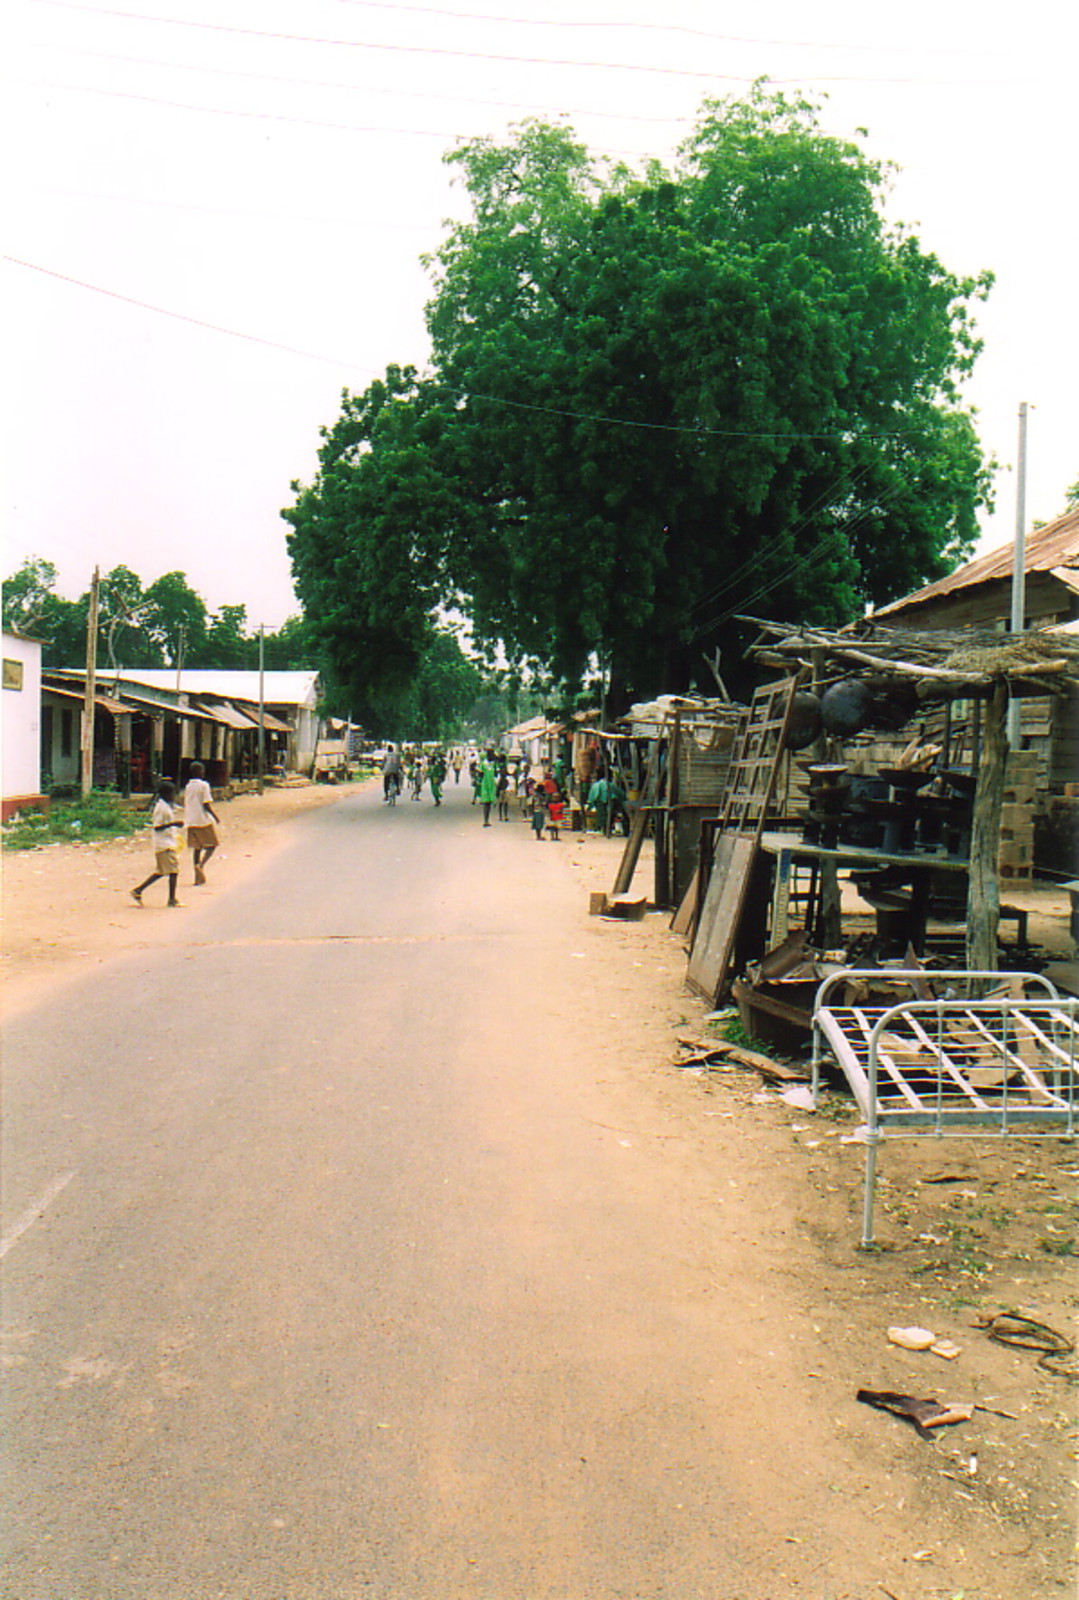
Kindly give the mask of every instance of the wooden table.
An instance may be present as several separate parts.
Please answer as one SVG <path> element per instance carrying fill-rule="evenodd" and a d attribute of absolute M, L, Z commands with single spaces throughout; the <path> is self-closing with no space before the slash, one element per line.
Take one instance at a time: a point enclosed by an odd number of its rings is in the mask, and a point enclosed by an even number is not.
<path fill-rule="evenodd" d="M 791 866 L 796 861 L 816 863 L 831 862 L 837 867 L 859 868 L 902 867 L 909 874 L 911 886 L 911 940 L 919 954 L 924 947 L 932 872 L 940 870 L 966 873 L 969 869 L 969 860 L 944 853 L 890 851 L 866 846 L 840 844 L 833 848 L 806 842 L 796 833 L 764 832 L 760 838 L 760 851 L 775 858 L 772 903 L 771 945 L 776 946 L 787 937 Z"/>

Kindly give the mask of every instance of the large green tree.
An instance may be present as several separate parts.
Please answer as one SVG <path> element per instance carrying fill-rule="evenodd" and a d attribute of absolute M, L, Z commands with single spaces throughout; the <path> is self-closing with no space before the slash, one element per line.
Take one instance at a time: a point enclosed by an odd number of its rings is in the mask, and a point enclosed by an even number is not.
<path fill-rule="evenodd" d="M 739 610 L 822 622 L 849 616 L 937 575 L 971 547 L 988 474 L 958 388 L 979 351 L 970 312 L 989 280 L 956 279 L 906 231 L 889 229 L 881 216 L 886 174 L 854 144 L 823 133 L 813 106 L 757 90 L 742 100 L 708 102 L 675 170 L 599 170 L 566 127 L 528 122 L 505 144 L 473 140 L 451 154 L 473 210 L 429 261 L 436 288 L 427 312 L 434 353 L 430 376 L 393 368 L 361 396 L 345 394 L 337 423 L 325 430 L 318 475 L 286 512 L 297 590 L 334 671 L 355 683 L 398 682 L 415 669 L 431 641 L 437 605 L 454 605 L 467 615 L 477 643 L 577 682 L 597 658 L 624 692 L 686 687 L 706 651 L 737 652 Z"/>

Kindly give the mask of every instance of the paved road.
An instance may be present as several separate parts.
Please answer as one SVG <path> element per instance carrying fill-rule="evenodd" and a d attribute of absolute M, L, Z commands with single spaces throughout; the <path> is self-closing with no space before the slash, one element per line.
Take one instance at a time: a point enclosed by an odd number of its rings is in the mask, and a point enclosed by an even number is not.
<path fill-rule="evenodd" d="M 635 1138 L 633 1088 L 613 1086 L 608 1054 L 631 1041 L 623 1006 L 630 962 L 605 961 L 569 868 L 570 844 L 536 844 L 522 822 L 483 829 L 464 789 L 448 788 L 446 806 L 382 805 L 371 787 L 303 818 L 265 868 L 226 892 L 224 862 L 172 945 L 126 956 L 14 1022 L 6 1034 L 5 1345 L 9 1384 L 4 1600 L 444 1600 L 763 1599 L 781 1542 L 792 1471 L 774 1445 L 747 1447 L 746 1387 L 716 1377 L 764 1348 L 750 1300 L 726 1312 L 691 1209 L 701 1196 L 663 1141 Z"/>

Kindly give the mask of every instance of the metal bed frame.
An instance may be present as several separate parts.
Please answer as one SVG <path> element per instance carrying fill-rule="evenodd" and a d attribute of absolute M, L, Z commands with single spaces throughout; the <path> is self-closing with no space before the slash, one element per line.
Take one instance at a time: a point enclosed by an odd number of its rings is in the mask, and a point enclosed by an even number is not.
<path fill-rule="evenodd" d="M 1003 1136 L 1075 1137 L 1078 1105 L 1076 1082 L 1079 1050 L 1079 1000 L 1061 997 L 1051 982 L 1034 973 L 850 968 L 831 973 L 816 991 L 813 1020 L 812 1090 L 815 1105 L 819 1103 L 822 1052 L 826 1044 L 841 1067 L 865 1120 L 866 1161 L 862 1248 L 872 1247 L 877 1148 L 886 1137 Z M 839 985 L 862 979 L 908 984 L 913 991 L 910 1000 L 887 1004 L 833 1004 L 830 995 Z M 966 990 L 966 998 L 917 998 L 929 986 Z M 976 993 L 982 985 L 992 985 L 989 994 Z"/>

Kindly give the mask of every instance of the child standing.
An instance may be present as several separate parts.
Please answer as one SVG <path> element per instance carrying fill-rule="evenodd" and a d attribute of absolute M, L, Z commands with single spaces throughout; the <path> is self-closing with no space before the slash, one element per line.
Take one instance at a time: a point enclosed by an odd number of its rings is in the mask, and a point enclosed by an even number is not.
<path fill-rule="evenodd" d="M 175 908 L 181 905 L 176 896 L 179 867 L 178 853 L 179 843 L 179 826 L 173 814 L 174 786 L 170 780 L 161 780 L 151 822 L 155 854 L 155 871 L 138 886 L 130 891 L 135 903 L 141 906 L 143 892 L 162 877 L 168 876 L 169 884 L 168 906 Z"/>
<path fill-rule="evenodd" d="M 550 838 L 557 842 L 560 836 L 559 830 L 564 820 L 566 802 L 563 792 L 556 784 L 553 789 L 548 791 L 547 798 L 549 833 Z"/>
<path fill-rule="evenodd" d="M 537 841 L 542 841 L 543 835 L 543 830 L 547 823 L 547 807 L 548 797 L 543 785 L 537 782 L 533 786 L 530 798 L 530 821 Z"/>

